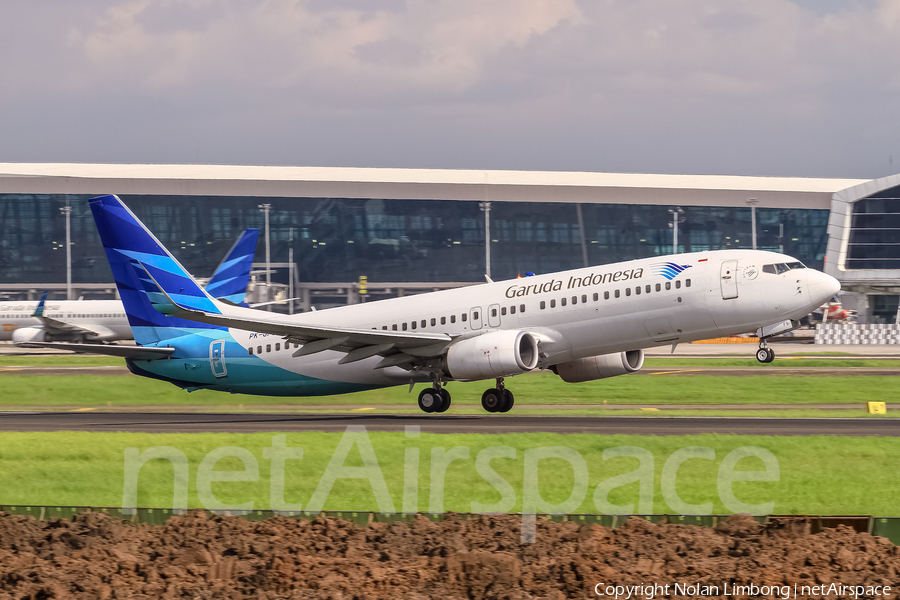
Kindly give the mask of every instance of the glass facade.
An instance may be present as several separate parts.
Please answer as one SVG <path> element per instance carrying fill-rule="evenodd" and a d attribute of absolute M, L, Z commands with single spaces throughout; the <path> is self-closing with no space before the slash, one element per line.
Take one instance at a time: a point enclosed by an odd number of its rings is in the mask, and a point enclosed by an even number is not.
<path fill-rule="evenodd" d="M 846 264 L 847 269 L 900 269 L 900 186 L 884 190 L 854 203 Z"/>
<path fill-rule="evenodd" d="M 264 217 L 258 205 L 270 203 L 271 261 L 287 263 L 291 227 L 294 232 L 293 250 L 301 282 L 350 282 L 365 274 L 371 282 L 413 282 L 484 281 L 484 216 L 478 202 L 376 199 L 161 196 L 121 195 L 123 200 L 192 274 L 208 278 L 242 230 L 253 226 L 262 230 L 256 262 L 264 262 Z M 510 278 L 527 272 L 544 273 L 584 266 L 584 252 L 590 265 L 661 255 L 673 251 L 670 206 L 611 204 L 581 204 L 581 218 L 576 204 L 521 202 L 492 202 L 491 216 L 492 278 Z M 65 253 L 65 195 L 0 194 L 0 283 L 58 283 L 66 280 Z M 812 267 L 821 268 L 826 246 L 828 210 L 757 208 L 757 248 L 782 250 Z M 686 207 L 679 228 L 679 252 L 752 247 L 750 208 Z M 73 283 L 109 283 L 112 279 L 85 196 L 68 195 L 71 208 Z"/>

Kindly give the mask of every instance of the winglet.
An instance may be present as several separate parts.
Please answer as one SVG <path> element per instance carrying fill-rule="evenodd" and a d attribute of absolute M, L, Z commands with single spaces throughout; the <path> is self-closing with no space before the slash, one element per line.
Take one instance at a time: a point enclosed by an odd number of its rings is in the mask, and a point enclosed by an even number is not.
<path fill-rule="evenodd" d="M 47 299 L 47 291 L 44 291 L 40 300 L 32 316 L 35 317 L 42 317 L 44 312 L 46 297 Z"/>

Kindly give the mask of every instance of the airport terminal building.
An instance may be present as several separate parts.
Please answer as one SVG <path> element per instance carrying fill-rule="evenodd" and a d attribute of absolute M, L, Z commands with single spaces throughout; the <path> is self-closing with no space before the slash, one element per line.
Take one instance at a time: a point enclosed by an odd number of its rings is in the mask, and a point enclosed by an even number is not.
<path fill-rule="evenodd" d="M 71 207 L 71 278 L 78 293 L 100 298 L 114 293 L 111 276 L 86 200 L 97 195 L 116 193 L 194 275 L 208 277 L 242 230 L 254 226 L 264 231 L 264 206 L 269 206 L 271 264 L 284 266 L 293 258 L 293 279 L 309 307 L 311 293 L 340 294 L 357 301 L 360 277 L 366 277 L 373 294 L 481 282 L 488 271 L 495 280 L 671 253 L 677 225 L 677 252 L 754 247 L 761 249 L 782 251 L 839 278 L 849 295 L 845 304 L 860 311 L 860 322 L 895 322 L 900 292 L 900 175 L 874 180 L 553 172 L 174 165 L 55 164 L 4 164 L 0 169 L 0 295 L 22 297 L 47 289 L 64 294 L 67 274 L 65 206 Z M 279 268 L 272 277 L 286 286 L 289 270 Z M 266 261 L 262 235 L 256 263 Z"/>

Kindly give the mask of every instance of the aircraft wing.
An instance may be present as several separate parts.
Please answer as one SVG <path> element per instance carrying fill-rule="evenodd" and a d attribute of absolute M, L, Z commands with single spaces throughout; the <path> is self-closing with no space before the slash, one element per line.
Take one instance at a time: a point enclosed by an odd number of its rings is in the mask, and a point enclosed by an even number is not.
<path fill-rule="evenodd" d="M 142 281 L 151 303 L 158 312 L 174 317 L 224 327 L 281 336 L 288 341 L 303 344 L 292 356 L 303 356 L 331 349 L 348 353 L 338 364 L 345 364 L 379 355 L 385 357 L 375 368 L 398 366 L 420 362 L 422 358 L 440 356 L 454 338 L 446 334 L 406 332 L 324 326 L 298 323 L 292 320 L 247 308 L 235 307 L 220 304 L 219 308 L 229 311 L 216 313 L 187 307 L 173 299 L 143 263 L 136 261 L 149 278 Z"/>
<path fill-rule="evenodd" d="M 107 355 L 138 360 L 154 360 L 168 357 L 174 352 L 175 348 L 161 347 L 149 347 L 108 345 L 58 342 L 30 342 L 17 345 L 17 347 L 40 348 L 47 348 L 72 351 L 78 353 Z"/>
<path fill-rule="evenodd" d="M 226 327 L 281 336 L 292 341 L 307 344 L 329 341 L 334 342 L 334 346 L 318 345 L 322 350 L 332 348 L 352 349 L 375 346 L 391 346 L 375 354 L 379 354 L 390 349 L 419 351 L 432 346 L 446 346 L 454 339 L 444 334 L 399 332 L 371 329 L 361 329 L 311 325 L 298 323 L 282 318 L 254 318 L 208 313 L 177 306 L 175 310 L 167 313 L 175 317 Z M 305 353 L 301 347 L 301 355 L 314 353 L 310 350 Z"/>

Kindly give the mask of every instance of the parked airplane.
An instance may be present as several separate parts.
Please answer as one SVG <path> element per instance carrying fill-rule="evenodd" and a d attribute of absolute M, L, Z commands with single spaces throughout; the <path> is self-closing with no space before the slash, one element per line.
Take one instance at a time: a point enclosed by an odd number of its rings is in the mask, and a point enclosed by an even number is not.
<path fill-rule="evenodd" d="M 12 340 L 17 343 L 60 341 L 78 343 L 101 343 L 134 338 L 121 300 L 59 301 L 46 301 L 46 291 L 39 302 L 0 302 L 0 340 Z M 246 229 L 235 242 L 206 285 L 206 290 L 214 297 L 235 304 L 243 303 L 245 297 L 259 233 L 258 229 Z"/>
<path fill-rule="evenodd" d="M 657 257 L 286 316 L 231 306 L 210 297 L 116 196 L 93 198 L 90 205 L 138 345 L 126 355 L 128 368 L 136 374 L 170 382 L 187 390 L 205 389 L 276 396 L 326 395 L 390 386 L 431 382 L 418 396 L 419 407 L 426 412 L 445 412 L 452 401 L 443 384 L 449 381 L 496 380 L 482 396 L 482 407 L 491 412 L 507 412 L 515 402 L 503 379 L 539 368 L 552 369 L 566 382 L 581 382 L 630 373 L 642 368 L 644 348 L 755 331 L 762 337 L 756 358 L 765 363 L 775 358 L 765 339 L 796 327 L 800 319 L 840 289 L 837 280 L 783 254 L 745 250 L 713 251 Z"/>

